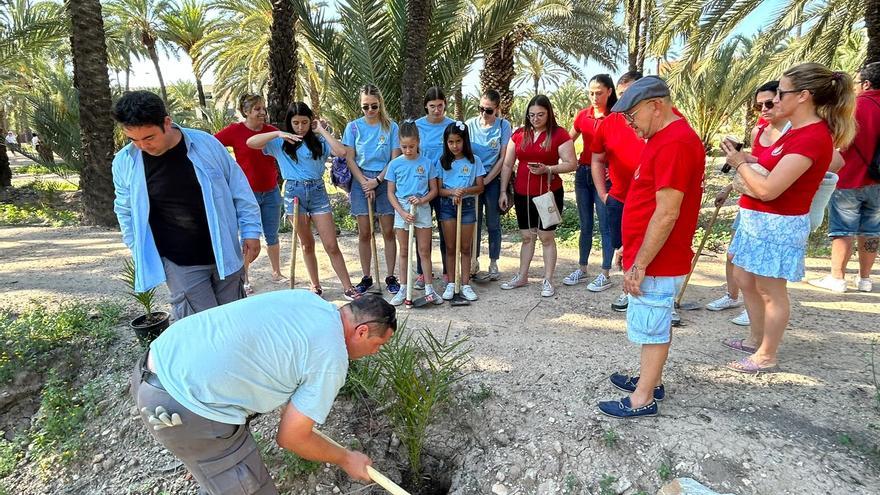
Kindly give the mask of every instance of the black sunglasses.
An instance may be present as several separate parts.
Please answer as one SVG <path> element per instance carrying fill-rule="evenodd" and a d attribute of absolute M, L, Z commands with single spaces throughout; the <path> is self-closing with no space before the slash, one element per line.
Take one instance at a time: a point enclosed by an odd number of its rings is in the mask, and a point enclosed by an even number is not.
<path fill-rule="evenodd" d="M 377 110 L 379 108 L 379 104 L 365 104 L 361 106 L 361 107 L 363 111 L 373 110 Z"/>
<path fill-rule="evenodd" d="M 492 115 L 496 109 L 492 108 L 483 107 L 478 105 L 478 109 L 480 113 L 484 113 L 488 115 Z"/>
<path fill-rule="evenodd" d="M 783 98 L 786 94 L 793 93 L 799 93 L 804 90 L 785 90 L 777 89 L 777 95 L 780 99 Z"/>
<path fill-rule="evenodd" d="M 764 108 L 768 109 L 769 110 L 773 109 L 775 104 L 772 100 L 769 100 L 761 102 L 756 102 L 754 106 L 755 111 L 760 111 Z"/>

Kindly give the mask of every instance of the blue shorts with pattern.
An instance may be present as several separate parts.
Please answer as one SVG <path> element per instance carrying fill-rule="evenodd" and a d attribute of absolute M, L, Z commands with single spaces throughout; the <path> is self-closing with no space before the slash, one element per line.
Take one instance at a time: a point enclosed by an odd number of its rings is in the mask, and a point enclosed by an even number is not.
<path fill-rule="evenodd" d="M 294 197 L 299 197 L 299 214 L 304 214 L 313 215 L 326 213 L 330 213 L 332 210 L 329 197 L 322 179 L 315 179 L 302 181 L 294 180 L 285 180 L 284 187 L 284 198 L 285 210 L 288 215 L 293 214 L 293 203 Z"/>
<path fill-rule="evenodd" d="M 368 215 L 368 208 L 366 196 L 359 182 L 353 179 L 350 195 L 351 211 L 352 216 L 363 216 Z M 383 181 L 375 190 L 374 211 L 374 215 L 390 215 L 394 214 L 394 210 L 388 198 L 387 186 L 387 182 Z M 381 172 L 362 170 L 363 175 L 369 179 L 377 177 Z"/>
<path fill-rule="evenodd" d="M 770 278 L 781 278 L 793 282 L 802 280 L 805 272 L 805 259 L 807 239 L 810 231 L 810 219 L 808 214 L 794 216 L 769 213 L 741 208 L 739 226 L 728 249 L 728 253 L 733 255 L 732 263 L 750 273 Z"/>
<path fill-rule="evenodd" d="M 637 296 L 629 295 L 627 311 L 627 335 L 630 341 L 639 344 L 665 344 L 671 341 L 671 321 L 675 298 L 686 276 L 681 276 L 646 276 L 639 287 L 643 295 Z"/>

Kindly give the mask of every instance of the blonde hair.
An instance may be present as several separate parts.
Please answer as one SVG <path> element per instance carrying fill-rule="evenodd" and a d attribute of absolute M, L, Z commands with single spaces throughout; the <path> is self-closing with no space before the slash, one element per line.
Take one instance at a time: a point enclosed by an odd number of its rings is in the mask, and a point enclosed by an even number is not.
<path fill-rule="evenodd" d="M 379 105 L 378 112 L 379 113 L 378 117 L 383 131 L 389 131 L 391 126 L 391 121 L 386 110 L 383 96 L 378 87 L 372 84 L 366 84 L 360 88 L 360 95 L 365 96 L 372 96 L 376 97 Z"/>
<path fill-rule="evenodd" d="M 252 110 L 255 105 L 259 102 L 265 101 L 261 95 L 257 94 L 246 93 L 242 95 L 239 99 L 239 109 L 243 117 L 247 116 L 246 114 Z"/>
<path fill-rule="evenodd" d="M 791 81 L 796 91 L 808 90 L 811 94 L 816 113 L 819 117 L 826 121 L 831 131 L 835 148 L 846 148 L 856 136 L 857 126 L 854 118 L 855 102 L 852 77 L 844 72 L 832 71 L 819 63 L 804 63 L 795 66 L 784 72 L 783 76 Z"/>

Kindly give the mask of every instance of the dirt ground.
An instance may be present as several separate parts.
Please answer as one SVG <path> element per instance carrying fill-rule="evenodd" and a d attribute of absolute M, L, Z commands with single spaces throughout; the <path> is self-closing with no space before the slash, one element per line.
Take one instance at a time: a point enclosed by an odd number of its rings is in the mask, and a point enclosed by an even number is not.
<path fill-rule="evenodd" d="M 614 274 L 615 288 L 602 293 L 589 293 L 584 285 L 565 287 L 560 279 L 576 265 L 576 251 L 561 249 L 556 277 L 557 296 L 540 298 L 541 249 L 533 262 L 531 286 L 502 292 L 496 283 L 475 286 L 481 300 L 467 307 L 444 306 L 401 311 L 411 325 L 442 333 L 450 323 L 454 336 L 468 335 L 474 348 L 469 374 L 460 384 L 457 402 L 431 430 L 427 452 L 443 460 L 454 494 L 654 493 L 667 477 L 690 476 L 721 492 L 744 494 L 880 493 L 880 418 L 870 361 L 872 340 L 880 338 L 880 293 L 831 294 L 801 283 L 791 284 L 792 317 L 780 355 L 783 372 L 755 378 L 728 371 L 722 365 L 740 356 L 718 344 L 723 337 L 745 335 L 745 330 L 728 322 L 738 310 L 715 313 L 703 310 L 682 313 L 686 326 L 676 330 L 665 378 L 667 396 L 657 417 L 623 422 L 599 415 L 595 402 L 621 396 L 606 380 L 611 371 L 637 369 L 638 349 L 626 340 L 624 315 L 610 311 L 610 302 L 619 294 L 620 274 Z M 132 412 L 127 390 L 128 372 L 139 350 L 123 325 L 120 339 L 97 370 L 89 371 L 108 391 L 83 433 L 95 439 L 93 450 L 64 472 L 41 473 L 34 462 L 23 462 L 3 481 L 9 494 L 99 494 L 196 493 L 182 466 L 154 442 Z M 19 311 L 33 299 L 49 304 L 72 300 L 123 300 L 124 286 L 116 279 L 127 253 L 117 232 L 87 227 L 0 227 L 0 307 Z M 345 444 L 357 439 L 385 473 L 399 477 L 394 443 L 378 418 L 371 419 L 352 401 L 338 401 L 324 430 Z M 335 468 L 323 467 L 308 475 L 281 483 L 284 493 L 381 493 L 380 488 L 363 489 Z M 705 303 L 723 294 L 723 255 L 710 254 L 702 257 L 684 299 Z M 324 256 L 318 256 L 326 299 L 342 304 L 341 289 Z M 258 292 L 285 288 L 270 282 L 267 258 L 263 255 L 254 263 L 251 279 Z M 355 236 L 343 236 L 340 241 L 354 280 L 360 277 Z M 514 273 L 519 245 L 505 238 L 500 267 L 505 276 Z M 807 259 L 808 278 L 823 275 L 829 263 L 826 259 Z M 272 439 L 277 418 L 267 415 L 255 425 L 265 438 Z M 289 258 L 289 236 L 282 236 L 282 263 Z"/>

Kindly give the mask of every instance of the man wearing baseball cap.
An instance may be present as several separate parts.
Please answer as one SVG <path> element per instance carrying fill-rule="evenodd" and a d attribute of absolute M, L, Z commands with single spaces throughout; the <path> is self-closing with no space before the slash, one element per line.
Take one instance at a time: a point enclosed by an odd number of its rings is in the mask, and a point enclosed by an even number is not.
<path fill-rule="evenodd" d="M 606 415 L 621 418 L 657 415 L 657 401 L 662 401 L 666 393 L 661 378 L 671 342 L 671 323 L 675 297 L 690 267 L 693 255 L 691 248 L 701 202 L 705 155 L 701 140 L 686 121 L 674 112 L 669 88 L 660 77 L 648 76 L 634 82 L 611 110 L 619 112 L 640 137 L 647 140 L 624 205 L 622 224 L 624 288 L 629 297 L 627 313 L 627 338 L 641 346 L 640 376 L 630 376 L 616 372 L 610 376 L 611 384 L 631 394 L 618 400 L 599 402 L 599 410 Z"/>

